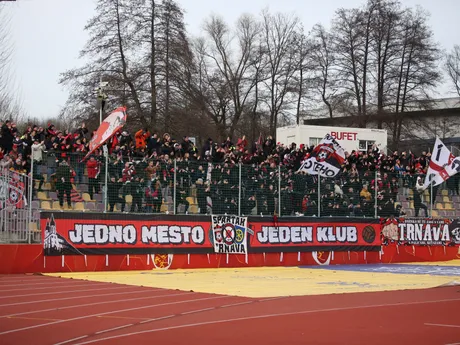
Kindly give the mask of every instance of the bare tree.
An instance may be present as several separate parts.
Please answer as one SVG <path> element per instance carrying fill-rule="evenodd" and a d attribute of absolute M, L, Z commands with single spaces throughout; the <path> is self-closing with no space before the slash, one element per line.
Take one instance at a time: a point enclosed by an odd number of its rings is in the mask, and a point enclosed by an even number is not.
<path fill-rule="evenodd" d="M 365 40 L 368 34 L 363 34 L 362 17 L 362 12 L 358 9 L 339 9 L 333 21 L 332 30 L 333 48 L 336 53 L 337 83 L 341 90 L 341 98 L 351 100 L 354 107 L 349 110 L 351 115 L 356 115 L 361 116 L 366 115 L 365 111 L 366 107 L 365 102 L 367 101 L 363 97 L 367 91 L 365 86 L 367 81 L 363 72 L 367 70 L 368 50 L 361 48 L 366 47 Z M 365 126 L 364 121 L 360 125 Z"/>
<path fill-rule="evenodd" d="M 250 96 L 257 82 L 251 73 L 251 66 L 254 61 L 253 55 L 257 53 L 257 46 L 256 42 L 260 28 L 256 20 L 252 16 L 244 15 L 237 20 L 234 36 L 228 26 L 221 18 L 213 16 L 204 23 L 204 30 L 207 36 L 208 45 L 201 45 L 202 65 L 208 75 L 207 82 L 215 82 L 207 88 L 219 93 L 222 97 L 218 107 L 222 110 L 218 123 L 221 134 L 227 133 L 232 137 L 240 120 L 246 110 L 250 100 Z M 226 101 L 227 96 L 231 98 L 231 109 L 227 112 Z"/>
<path fill-rule="evenodd" d="M 338 90 L 336 84 L 336 77 L 334 69 L 336 56 L 333 50 L 331 36 L 321 24 L 317 24 L 313 28 L 311 33 L 312 37 L 311 50 L 311 67 L 314 73 L 312 81 L 316 92 L 320 95 L 322 101 L 327 108 L 329 117 L 333 118 L 333 99 Z"/>
<path fill-rule="evenodd" d="M 296 40 L 300 25 L 300 21 L 298 17 L 281 13 L 271 14 L 265 9 L 262 13 L 262 22 L 263 42 L 265 47 L 268 73 L 265 85 L 269 96 L 266 102 L 270 113 L 270 135 L 275 136 L 278 120 L 278 116 L 282 111 L 285 105 L 286 97 L 291 89 L 296 68 L 296 63 L 295 59 L 297 42 Z"/>
<path fill-rule="evenodd" d="M 460 45 L 455 45 L 451 51 L 446 55 L 445 66 L 444 66 L 451 83 L 456 92 L 459 97 L 460 95 Z"/>
<path fill-rule="evenodd" d="M 19 87 L 15 84 L 12 63 L 11 59 L 14 48 L 13 44 L 10 38 L 12 37 L 10 30 L 10 16 L 6 4 L 0 3 L 0 119 L 9 119 L 17 122 L 25 118 L 25 112 L 23 108 Z"/>

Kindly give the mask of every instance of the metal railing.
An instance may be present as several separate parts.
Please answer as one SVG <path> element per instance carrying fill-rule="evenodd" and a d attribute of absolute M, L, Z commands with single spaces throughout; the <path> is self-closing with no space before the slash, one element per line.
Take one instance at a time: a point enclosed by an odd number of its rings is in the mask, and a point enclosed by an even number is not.
<path fill-rule="evenodd" d="M 343 171 L 335 178 L 326 178 L 297 172 L 297 167 L 257 162 L 247 164 L 233 163 L 224 159 L 221 162 L 127 157 L 114 155 L 95 157 L 90 163 L 81 161 L 82 156 L 57 152 L 47 152 L 41 161 L 34 161 L 27 176 L 10 170 L 3 170 L 0 180 L 0 242 L 40 242 L 39 210 L 51 210 L 81 212 L 129 212 L 149 214 L 225 214 L 270 216 L 343 217 L 372 218 L 398 216 L 414 217 L 419 216 L 455 218 L 460 216 L 460 175 L 452 177 L 442 185 L 422 190 L 417 187 L 417 179 L 425 180 L 423 176 L 403 171 L 398 172 L 365 170 Z M 18 203 L 12 200 L 19 194 Z"/>
<path fill-rule="evenodd" d="M 456 216 L 459 203 L 458 189 L 459 179 L 454 176 L 443 185 L 429 188 L 421 192 L 416 186 L 419 176 L 424 181 L 424 176 L 403 172 L 362 170 L 344 171 L 332 179 L 297 172 L 294 167 L 263 163 L 242 164 L 223 161 L 219 162 L 125 157 L 117 156 L 99 157 L 83 163 L 77 157 L 67 154 L 64 160 L 69 163 L 71 183 L 65 187 L 60 181 L 63 171 L 57 172 L 61 159 L 56 153 L 44 157 L 43 162 L 34 166 L 41 180 L 42 186 L 33 202 L 40 209 L 63 209 L 81 211 L 187 214 L 220 214 L 331 217 L 337 216 L 358 217 L 385 217 L 402 215 L 415 216 L 424 215 L 425 207 L 429 216 Z M 70 205 L 67 197 L 70 193 Z"/>

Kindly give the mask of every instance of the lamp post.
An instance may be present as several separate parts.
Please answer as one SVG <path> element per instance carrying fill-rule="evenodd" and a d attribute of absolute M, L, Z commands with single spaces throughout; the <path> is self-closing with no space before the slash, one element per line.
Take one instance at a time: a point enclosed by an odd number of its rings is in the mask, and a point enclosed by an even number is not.
<path fill-rule="evenodd" d="M 101 77 L 98 85 L 94 90 L 95 95 L 97 96 L 97 100 L 99 107 L 99 114 L 100 124 L 102 124 L 103 111 L 107 98 L 108 98 L 104 91 L 104 88 L 108 86 L 108 82 L 103 82 Z"/>

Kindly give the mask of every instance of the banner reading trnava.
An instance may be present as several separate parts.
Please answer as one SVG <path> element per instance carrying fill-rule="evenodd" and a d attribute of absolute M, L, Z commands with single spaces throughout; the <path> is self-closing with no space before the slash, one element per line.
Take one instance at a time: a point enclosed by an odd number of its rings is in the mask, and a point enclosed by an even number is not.
<path fill-rule="evenodd" d="M 233 216 L 229 216 L 225 215 L 221 216 L 217 215 L 212 215 L 212 240 L 215 253 L 242 254 L 247 254 L 247 217 Z"/>
<path fill-rule="evenodd" d="M 391 219 L 382 219 L 382 244 L 387 245 L 391 243 L 414 245 L 424 245 L 433 246 L 437 245 L 448 246 L 454 246 L 460 244 L 460 221 L 456 219 L 440 219 L 410 218 L 395 218 Z"/>

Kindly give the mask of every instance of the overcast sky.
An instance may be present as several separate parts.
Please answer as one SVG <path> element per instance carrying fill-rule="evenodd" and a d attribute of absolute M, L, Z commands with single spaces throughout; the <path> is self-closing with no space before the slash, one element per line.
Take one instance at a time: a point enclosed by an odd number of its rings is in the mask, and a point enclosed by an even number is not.
<path fill-rule="evenodd" d="M 12 38 L 15 46 L 14 59 L 16 82 L 20 85 L 25 107 L 30 117 L 47 118 L 57 116 L 67 97 L 67 91 L 58 84 L 59 73 L 82 64 L 78 59 L 79 52 L 87 40 L 87 34 L 83 29 L 86 23 L 94 14 L 96 0 L 19 0 L 15 3 L 8 2 L 2 4 L 9 7 L 12 15 Z M 259 14 L 263 8 L 267 7 L 273 12 L 279 11 L 297 14 L 301 19 L 307 32 L 317 22 L 328 26 L 337 8 L 342 7 L 346 8 L 357 7 L 363 4 L 366 0 L 191 0 L 177 0 L 185 10 L 185 20 L 190 35 L 199 35 L 204 18 L 213 13 L 222 15 L 228 22 L 233 23 L 241 13 Z M 454 44 L 460 44 L 460 0 L 401 0 L 404 5 L 411 6 L 420 5 L 431 13 L 430 23 L 437 40 L 443 49 L 450 50 Z M 452 96 L 444 86 L 440 90 L 440 97 Z"/>

